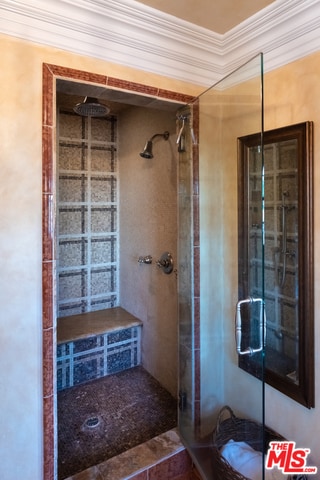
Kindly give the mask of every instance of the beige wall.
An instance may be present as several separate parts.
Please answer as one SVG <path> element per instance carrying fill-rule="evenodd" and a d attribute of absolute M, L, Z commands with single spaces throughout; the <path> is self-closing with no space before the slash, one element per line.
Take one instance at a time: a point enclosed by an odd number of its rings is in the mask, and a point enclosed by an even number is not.
<path fill-rule="evenodd" d="M 320 298 L 319 294 L 320 278 L 320 147 L 319 140 L 320 136 L 320 52 L 309 56 L 265 75 L 265 130 L 306 121 L 314 121 L 314 250 L 315 296 L 315 409 L 309 410 L 305 408 L 269 387 L 266 392 L 267 421 L 270 426 L 275 428 L 288 438 L 296 441 L 298 446 L 311 448 L 311 453 L 307 460 L 310 465 L 317 465 L 320 469 L 320 445 L 318 440 L 320 429 L 320 359 L 319 355 L 320 333 Z"/>
<path fill-rule="evenodd" d="M 41 242 L 42 228 L 41 221 L 42 167 L 41 163 L 42 147 L 41 113 L 42 109 L 42 62 L 50 63 L 86 71 L 105 74 L 131 81 L 192 95 L 197 93 L 197 87 L 150 74 L 92 59 L 73 55 L 56 49 L 33 45 L 5 36 L 0 36 L 1 63 L 0 76 L 0 103 L 1 107 L 0 126 L 1 137 L 0 148 L 1 181 L 0 186 L 0 249 L 1 255 L 0 294 L 1 298 L 0 337 L 1 390 L 0 401 L 1 420 L 0 437 L 0 478 L 6 480 L 40 480 L 42 476 L 42 340 L 41 336 L 42 322 L 42 282 L 41 275 L 42 261 Z"/>
<path fill-rule="evenodd" d="M 177 279 L 175 273 L 167 275 L 156 266 L 156 262 L 165 251 L 171 252 L 177 268 L 177 168 L 178 152 L 175 144 L 176 134 L 176 126 L 175 111 L 170 111 L 133 107 L 119 113 L 119 136 L 120 221 L 120 305 L 143 321 L 142 336 L 142 364 L 173 396 L 177 398 L 177 356 L 178 352 Z M 169 130 L 170 136 L 167 141 L 157 136 L 153 143 L 154 159 L 144 159 L 139 156 L 145 144 L 153 135 Z M 153 257 L 152 265 L 138 264 L 138 257 L 149 255 Z"/>

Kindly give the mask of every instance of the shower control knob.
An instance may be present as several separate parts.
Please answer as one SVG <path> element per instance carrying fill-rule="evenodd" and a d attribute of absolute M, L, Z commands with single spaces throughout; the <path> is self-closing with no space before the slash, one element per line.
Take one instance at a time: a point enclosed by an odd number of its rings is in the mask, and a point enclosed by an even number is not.
<path fill-rule="evenodd" d="M 156 265 L 164 271 L 164 273 L 168 274 L 172 273 L 174 265 L 172 255 L 168 252 L 164 252 L 161 257 L 156 263 Z"/>
<path fill-rule="evenodd" d="M 146 255 L 148 256 L 140 256 L 138 260 L 138 263 L 143 264 L 152 264 L 152 256 L 150 255 Z"/>

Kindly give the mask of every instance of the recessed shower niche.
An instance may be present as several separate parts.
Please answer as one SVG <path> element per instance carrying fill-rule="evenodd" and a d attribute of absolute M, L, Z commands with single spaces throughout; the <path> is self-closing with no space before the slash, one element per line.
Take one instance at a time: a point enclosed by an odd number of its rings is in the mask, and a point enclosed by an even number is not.
<path fill-rule="evenodd" d="M 57 80 L 57 136 L 58 140 L 57 191 L 57 302 L 58 318 L 121 307 L 143 322 L 141 356 L 143 364 L 175 396 L 177 389 L 176 329 L 177 295 L 177 275 L 164 275 L 154 262 L 150 264 L 140 264 L 139 257 L 150 255 L 156 260 L 165 251 L 171 251 L 174 259 L 177 255 L 177 182 L 176 113 L 180 104 L 130 93 L 111 90 L 93 85 Z M 109 115 L 102 117 L 76 115 L 72 108 L 87 96 L 95 96 L 110 109 Z M 141 158 L 140 153 L 147 139 L 161 131 L 168 131 L 167 141 L 156 137 L 153 143 L 153 159 Z M 158 333 L 167 346 L 157 346 Z M 166 347 L 166 359 L 159 352 Z"/>
<path fill-rule="evenodd" d="M 176 99 L 180 96 L 166 91 L 162 99 L 158 88 L 155 93 L 157 97 L 119 90 L 108 89 L 92 84 L 57 79 L 57 198 L 56 247 L 57 257 L 56 295 L 57 327 L 59 333 L 59 319 L 78 317 L 87 313 L 93 314 L 111 310 L 119 306 L 139 319 L 142 324 L 141 345 L 141 361 L 143 366 L 173 397 L 177 398 L 178 367 L 177 356 L 178 347 L 177 328 L 177 273 L 165 274 L 155 261 L 150 264 L 141 264 L 138 258 L 150 255 L 156 260 L 166 251 L 172 253 L 173 258 L 177 258 L 177 166 L 178 150 L 176 144 L 177 110 L 189 100 L 188 96 L 181 95 L 181 103 Z M 91 93 L 110 108 L 109 116 L 103 118 L 85 117 L 78 116 L 73 110 L 74 105 Z M 163 131 L 168 132 L 167 142 L 154 138 L 152 159 L 141 158 L 140 153 L 146 140 Z"/>

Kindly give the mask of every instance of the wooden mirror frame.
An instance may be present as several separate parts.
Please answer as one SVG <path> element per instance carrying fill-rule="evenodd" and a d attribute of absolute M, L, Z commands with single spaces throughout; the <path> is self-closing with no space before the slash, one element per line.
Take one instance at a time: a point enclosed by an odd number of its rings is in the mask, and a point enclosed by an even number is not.
<path fill-rule="evenodd" d="M 299 383 L 294 382 L 272 370 L 266 365 L 264 372 L 264 380 L 273 387 L 308 408 L 315 407 L 314 392 L 314 284 L 313 239 L 313 122 L 305 122 L 294 125 L 238 138 L 238 242 L 239 270 L 238 274 L 239 300 L 249 296 L 248 283 L 243 280 L 243 272 L 248 266 L 248 236 L 249 216 L 248 212 L 249 170 L 249 152 L 251 148 L 257 147 L 293 139 L 297 141 L 297 150 L 298 218 L 298 286 L 299 358 L 298 366 L 299 372 Z M 261 374 L 253 357 L 247 356 L 239 356 L 239 367 L 257 377 L 261 378 Z M 262 197 L 261 202 L 265 201 Z"/>

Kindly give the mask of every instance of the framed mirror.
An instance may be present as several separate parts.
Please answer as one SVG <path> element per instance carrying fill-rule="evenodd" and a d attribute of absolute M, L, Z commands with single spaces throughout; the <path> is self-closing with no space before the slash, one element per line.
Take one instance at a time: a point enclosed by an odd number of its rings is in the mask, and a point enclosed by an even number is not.
<path fill-rule="evenodd" d="M 264 298 L 265 320 L 265 382 L 308 408 L 314 407 L 314 292 L 313 267 L 313 122 L 302 123 L 264 132 L 261 150 L 261 133 L 238 138 L 238 269 L 239 299 L 255 296 Z M 239 356 L 239 367 L 258 377 L 254 355 Z M 247 316 L 244 310 L 243 333 L 242 341 L 244 345 L 257 334 L 254 326 L 245 321 Z M 259 291 L 257 286 L 262 284 L 264 291 Z"/>

